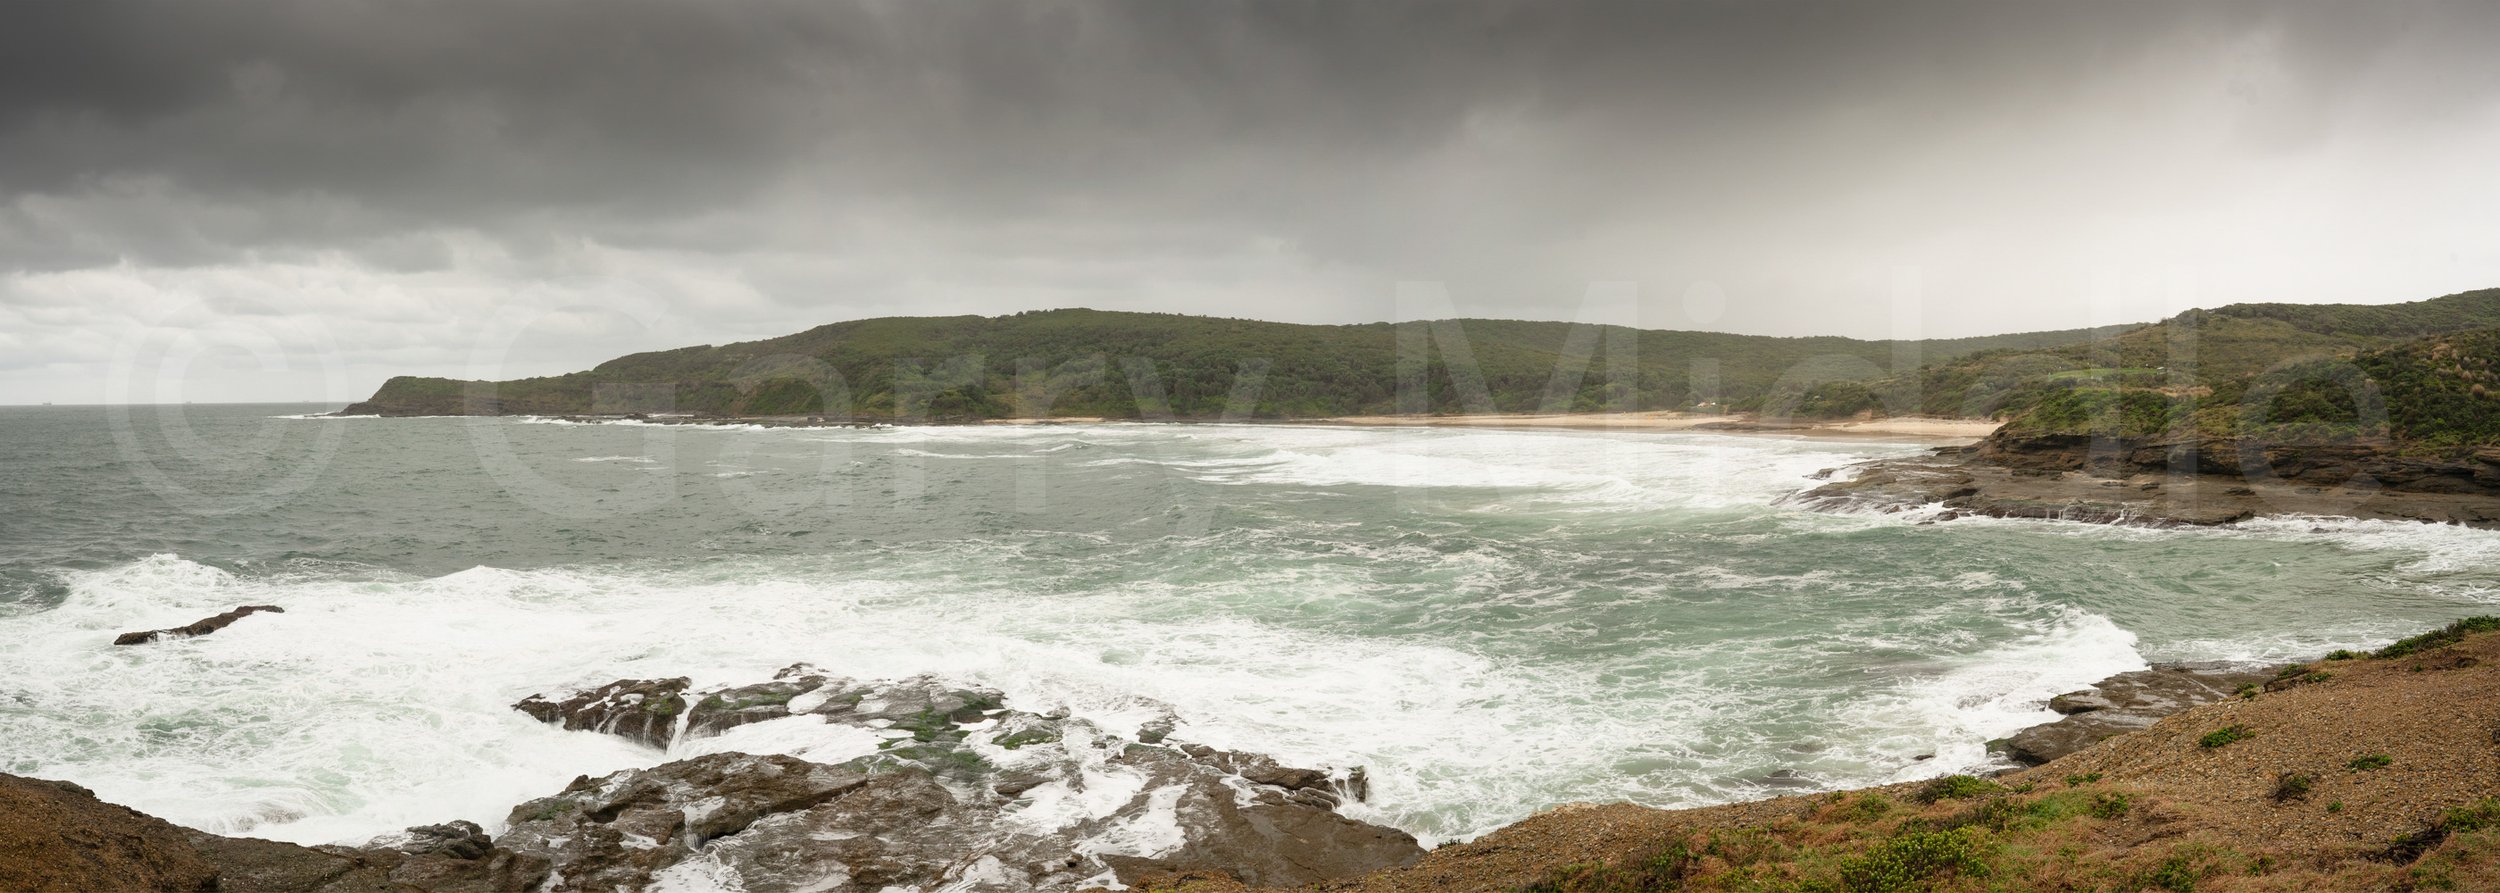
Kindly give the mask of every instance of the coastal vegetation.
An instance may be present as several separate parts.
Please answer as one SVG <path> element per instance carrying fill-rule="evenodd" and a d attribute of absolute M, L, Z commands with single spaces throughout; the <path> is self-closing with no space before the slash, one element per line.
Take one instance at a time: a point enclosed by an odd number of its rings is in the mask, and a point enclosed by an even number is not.
<path fill-rule="evenodd" d="M 2013 435 L 2076 433 L 2179 440 L 2261 437 L 2276 441 L 2382 440 L 2415 452 L 2457 452 L 2500 440 L 2500 288 L 2394 305 L 2243 304 L 2185 312 L 2159 323 L 1968 338 L 1909 341 L 1771 337 L 1513 320 L 1467 319 L 1334 326 L 1075 309 L 986 317 L 896 317 L 834 323 L 777 339 L 630 354 L 569 375 L 491 382 L 396 376 L 350 414 L 636 414 L 938 421 L 1014 418 L 1267 419 L 1355 415 L 1686 410 L 1754 412 L 1779 419 L 1903 415 L 2004 419 Z"/>
<path fill-rule="evenodd" d="M 744 416 L 814 415 L 913 420 L 1079 417 L 1208 419 L 1309 417 L 1388 413 L 1541 412 L 1723 408 L 1835 414 L 1859 392 L 1813 391 L 1815 384 L 1879 379 L 1903 361 L 2078 345 L 2116 330 L 2083 329 L 1969 338 L 1894 341 L 1823 337 L 1789 338 L 1511 320 L 1469 319 L 1347 325 L 1306 325 L 1180 315 L 1067 309 L 988 317 L 894 317 L 836 323 L 769 340 L 638 353 L 568 375 L 493 382 L 407 376 L 392 378 L 351 414 L 572 414 L 662 412 Z"/>
<path fill-rule="evenodd" d="M 2006 439 L 2093 435 L 2140 441 L 2187 443 L 2256 439 L 2275 444 L 2365 444 L 2412 456 L 2454 457 L 2500 443 L 2500 291 L 2481 291 L 2408 305 L 2350 306 L 2243 305 L 2187 314 L 2122 336 L 2112 345 L 2089 345 L 2067 351 L 1977 355 L 1927 368 L 1932 397 L 2004 417 Z M 2181 360 L 2186 344 L 2193 344 L 2194 364 Z M 2030 375 L 2002 374 L 2027 363 Z M 2086 359 L 2096 349 L 2117 354 Z"/>

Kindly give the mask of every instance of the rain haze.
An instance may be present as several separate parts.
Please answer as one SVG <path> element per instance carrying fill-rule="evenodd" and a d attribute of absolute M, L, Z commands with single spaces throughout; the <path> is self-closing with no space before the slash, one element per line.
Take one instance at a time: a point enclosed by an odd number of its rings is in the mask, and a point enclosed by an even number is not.
<path fill-rule="evenodd" d="M 771 337 L 842 319 L 1090 307 L 1342 324 L 1397 318 L 1399 283 L 1436 283 L 1455 316 L 1586 318 L 1593 283 L 1632 283 L 1638 299 L 1595 307 L 1604 322 L 1772 335 L 1959 336 L 2155 319 L 2188 307 L 2254 301 L 2385 303 L 2500 284 L 2500 9 L 2487 3 L 1022 3 L 364 2 L 114 3 L 18 4 L 0 34 L 0 404 L 358 399 L 392 374 L 503 378 L 573 371 L 630 351 Z"/>

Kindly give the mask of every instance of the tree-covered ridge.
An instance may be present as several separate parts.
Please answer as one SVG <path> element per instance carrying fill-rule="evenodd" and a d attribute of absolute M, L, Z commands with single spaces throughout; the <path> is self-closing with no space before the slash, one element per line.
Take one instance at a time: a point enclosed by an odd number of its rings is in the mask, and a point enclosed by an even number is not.
<path fill-rule="evenodd" d="M 2348 358 L 2426 335 L 2500 326 L 2500 289 L 2485 289 L 2416 302 L 2384 305 L 2254 303 L 2187 311 L 2159 323 L 2126 329 L 2110 337 L 2046 347 L 1981 350 L 1929 363 L 1912 375 L 1861 383 L 1834 383 L 1808 391 L 1797 403 L 1800 414 L 1843 414 L 1861 411 L 1982 418 L 2017 418 L 2043 408 L 2051 418 L 2100 401 L 2126 400 L 2141 407 L 2153 398 L 2138 392 L 2220 398 L 2199 403 L 2230 402 L 2261 373 L 2324 358 Z"/>
<path fill-rule="evenodd" d="M 885 419 L 1307 417 L 1396 412 L 1509 412 L 1678 409 L 1709 403 L 1741 409 L 1786 403 L 1820 382 L 1877 379 L 1908 363 L 1991 350 L 2036 350 L 2082 342 L 2107 330 L 2075 330 L 1925 341 L 1871 341 L 1834 337 L 1787 338 L 1530 321 L 1472 319 L 1320 326 L 1150 313 L 1056 310 L 992 317 L 898 317 L 839 322 L 776 339 L 633 354 L 569 375 L 499 382 L 400 377 L 349 411 L 424 414 L 671 411 L 744 416 L 823 414 Z"/>
<path fill-rule="evenodd" d="M 2186 389 L 2128 386 L 2075 386 L 2049 392 L 2005 427 L 2013 435 L 2090 433 L 2173 440 L 2254 437 L 2280 442 L 2385 441 L 2410 454 L 2452 454 L 2500 444 L 2500 327 L 2423 337 L 2344 358 L 2326 357 L 2286 363 L 2210 387 Z"/>

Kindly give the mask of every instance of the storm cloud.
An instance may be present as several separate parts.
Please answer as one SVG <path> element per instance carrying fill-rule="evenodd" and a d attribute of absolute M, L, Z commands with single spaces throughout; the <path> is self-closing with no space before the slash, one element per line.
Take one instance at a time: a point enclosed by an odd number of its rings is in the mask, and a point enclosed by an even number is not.
<path fill-rule="evenodd" d="M 848 317 L 1092 306 L 1338 323 L 1393 318 L 1399 282 L 1439 282 L 1465 315 L 1573 319 L 1591 282 L 1632 281 L 1640 300 L 1603 309 L 1612 322 L 1774 334 L 1961 335 L 2134 320 L 2242 300 L 2397 302 L 2500 282 L 2500 7 L 2484 3 L 1084 2 L 104 2 L 21 3 L 0 31 L 0 400 L 352 399 L 394 373 L 505 377 L 580 369 L 625 351 L 773 336 Z"/>

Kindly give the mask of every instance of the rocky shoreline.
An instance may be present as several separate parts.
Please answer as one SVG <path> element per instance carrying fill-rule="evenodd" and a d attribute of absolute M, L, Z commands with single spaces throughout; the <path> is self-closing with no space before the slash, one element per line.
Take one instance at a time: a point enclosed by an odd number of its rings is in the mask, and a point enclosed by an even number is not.
<path fill-rule="evenodd" d="M 2210 526 L 2234 523 L 2265 515 L 2310 515 L 2448 523 L 2500 529 L 2500 450 L 2484 449 L 2459 459 L 2437 460 L 2403 456 L 2366 443 L 2262 447 L 2225 442 L 2185 443 L 2097 439 L 2086 436 L 2014 436 L 2000 432 L 1974 445 L 1935 448 L 1926 455 L 1877 461 L 1823 473 L 1840 479 L 1788 496 L 1785 503 L 1818 510 L 1899 512 L 1934 507 L 1932 520 L 1948 521 L 1967 515 L 2132 524 Z"/>
<path fill-rule="evenodd" d="M 515 806 L 495 835 L 470 820 L 418 827 L 355 847 L 314 847 L 191 831 L 100 800 L 76 785 L 0 775 L 0 814 L 20 816 L 0 829 L 0 889 L 137 889 L 263 893 L 497 893 L 675 889 L 770 891 L 1047 891 L 1144 884 L 1181 872 L 1213 872 L 1265 887 L 1302 887 L 1408 864 L 1424 853 L 1411 835 L 1337 812 L 1369 795 L 1363 772 L 1290 767 L 1263 756 L 1172 741 L 1169 716 L 1122 735 L 1060 712 L 1038 714 L 1009 708 L 995 690 L 956 687 L 928 677 L 877 683 L 830 677 L 801 664 L 749 685 L 693 689 L 685 678 L 629 680 L 527 698 L 514 708 L 564 728 L 621 736 L 683 758 L 576 780 L 561 790 Z"/>
<path fill-rule="evenodd" d="M 2094 683 L 2091 688 L 2057 695 L 2048 702 L 2049 709 L 2062 715 L 2061 719 L 2023 729 L 2003 739 L 1989 742 L 1990 750 L 2023 767 L 2043 765 L 2113 737 L 2152 726 L 2161 719 L 2262 686 L 2274 674 L 2231 664 L 2171 664 L 2117 674 Z"/>
<path fill-rule="evenodd" d="M 2348 670 L 2392 684 L 2465 682 L 2424 670 L 2475 670 L 2500 639 L 2444 632 L 2382 651 L 2376 664 L 2346 652 L 2272 673 L 2225 665 L 2172 665 L 2119 674 L 2049 702 L 2064 717 L 1990 744 L 2015 764 L 1994 783 L 1949 779 L 1672 811 L 1621 804 L 1565 806 L 1530 817 L 1478 840 L 1426 853 L 1411 836 L 1339 813 L 1368 794 L 1361 769 L 1319 770 L 1172 740 L 1168 714 L 1121 734 L 1064 713 L 1014 710 L 996 690 L 955 686 L 930 677 L 863 683 L 795 665 L 755 684 L 694 688 L 686 678 L 625 680 L 524 698 L 514 709 L 563 728 L 622 737 L 679 757 L 659 765 L 578 778 L 554 793 L 516 805 L 495 830 L 464 819 L 412 828 L 356 846 L 308 846 L 192 831 L 98 799 L 76 784 L 0 776 L 0 890 L 138 889 L 238 893 L 491 893 L 695 889 L 785 891 L 1178 889 L 1511 890 L 1670 840 L 1803 822 L 1862 821 L 1875 801 L 1940 802 L 1939 789 L 2025 793 L 2062 776 L 2065 788 L 2111 779 L 2131 786 L 2096 799 L 2182 795 L 2249 774 L 2180 773 L 2178 757 L 2117 758 L 2148 746 L 2137 739 L 2194 737 L 2229 718 L 2192 718 L 2221 710 L 2252 728 L 2295 722 L 2330 730 L 2360 718 L 2292 706 L 2342 689 L 2325 683 Z M 2423 732 L 2373 717 L 2369 741 L 2318 740 L 2330 749 L 2389 750 Z M 2391 799 L 2336 822 L 2358 828 L 2421 821 L 2418 804 Z M 2175 823 L 2168 801 L 2145 800 L 2144 821 Z M 2390 759 L 2429 760 L 2420 746 Z M 2280 809 L 2282 787 L 2257 801 Z"/>

